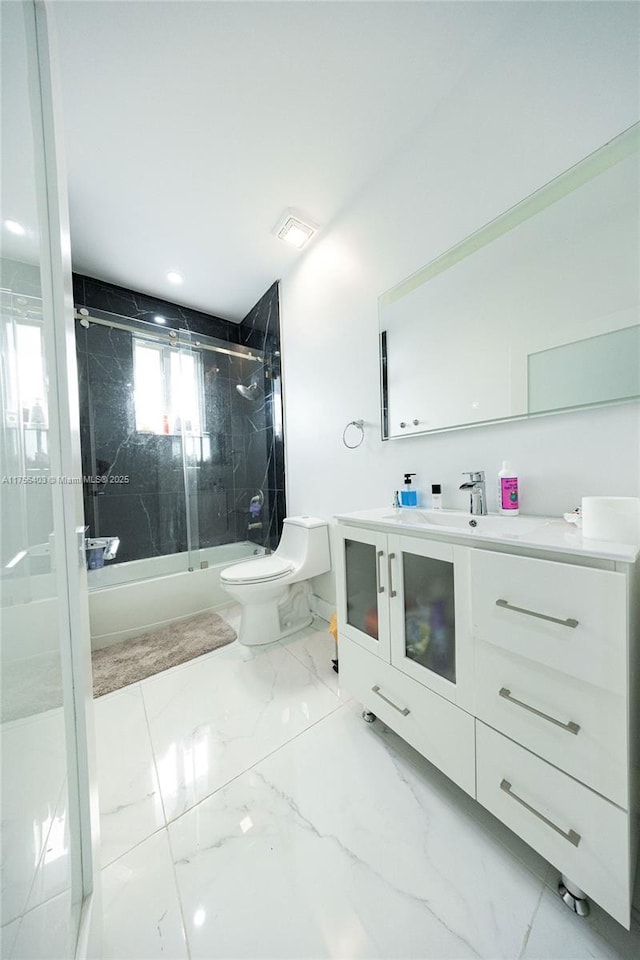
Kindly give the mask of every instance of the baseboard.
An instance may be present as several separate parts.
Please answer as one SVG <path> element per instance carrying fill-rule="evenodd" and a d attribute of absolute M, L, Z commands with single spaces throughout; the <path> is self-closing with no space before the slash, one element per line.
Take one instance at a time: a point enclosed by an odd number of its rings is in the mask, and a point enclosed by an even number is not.
<path fill-rule="evenodd" d="M 309 603 L 311 610 L 315 615 L 328 622 L 329 622 L 335 610 L 334 606 L 313 593 L 309 596 Z"/>

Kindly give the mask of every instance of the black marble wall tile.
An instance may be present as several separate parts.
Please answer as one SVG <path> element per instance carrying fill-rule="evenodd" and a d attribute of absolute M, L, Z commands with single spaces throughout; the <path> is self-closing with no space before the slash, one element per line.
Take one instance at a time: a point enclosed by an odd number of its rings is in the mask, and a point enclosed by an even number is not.
<path fill-rule="evenodd" d="M 253 348 L 270 352 L 274 350 L 280 351 L 279 291 L 279 281 L 276 281 L 259 300 L 243 320 L 240 326 L 240 343 Z"/>
<path fill-rule="evenodd" d="M 240 343 L 238 324 L 216 316 L 206 314 L 191 308 L 79 274 L 73 274 L 74 301 L 77 307 L 94 308 L 134 319 L 152 322 L 155 315 L 161 315 L 166 319 L 166 328 L 183 329 L 222 339 L 232 343 Z"/>
<path fill-rule="evenodd" d="M 227 489 L 221 484 L 213 484 L 209 489 L 199 492 L 197 501 L 198 511 L 198 539 L 201 547 L 210 547 L 230 542 L 235 540 L 235 530 L 229 510 L 229 497 Z"/>
<path fill-rule="evenodd" d="M 104 326 L 97 324 L 91 324 L 89 328 L 84 329 L 85 351 L 95 357 L 103 356 L 132 361 L 132 337 L 130 332 L 117 328 Z"/>
<path fill-rule="evenodd" d="M 99 519 L 96 525 L 95 536 L 120 536 L 118 562 L 164 555 L 187 551 L 186 512 L 184 492 L 175 494 L 116 495 L 102 498 L 100 502 Z"/>
<path fill-rule="evenodd" d="M 245 539 L 274 549 L 278 544 L 284 514 L 284 464 L 282 439 L 274 436 L 274 391 L 279 385 L 278 284 L 274 285 L 248 315 L 246 328 L 109 284 L 75 275 L 76 305 L 108 311 L 136 319 L 147 319 L 160 312 L 171 326 L 224 338 L 231 345 L 244 339 L 254 349 L 269 348 L 263 362 L 203 350 L 199 351 L 203 368 L 204 414 L 202 456 L 190 459 L 188 501 L 185 495 L 181 435 L 159 435 L 135 431 L 132 334 L 125 330 L 92 324 L 88 329 L 76 324 L 82 435 L 83 473 L 87 476 L 127 477 L 129 482 L 85 485 L 85 515 L 91 536 L 120 535 L 119 562 L 187 550 L 186 512 L 188 503 L 196 546 L 206 547 Z M 236 388 L 256 383 L 255 396 L 246 400 Z M 251 501 L 263 501 L 258 517 L 250 513 Z"/>
<path fill-rule="evenodd" d="M 283 422 L 281 379 L 280 346 L 279 283 L 277 280 L 265 293 L 243 320 L 240 326 L 240 343 L 255 349 L 259 349 L 265 352 L 263 390 L 266 401 L 260 413 L 262 420 L 253 423 L 257 430 L 264 430 L 266 438 L 266 461 L 265 480 L 261 485 L 265 490 L 278 491 L 277 497 L 270 496 L 270 517 L 263 543 L 274 549 L 279 540 L 286 511 L 284 506 L 285 498 L 284 439 L 277 431 L 277 425 Z M 278 513 L 277 504 L 281 507 Z M 275 409 L 276 403 L 280 409 Z"/>

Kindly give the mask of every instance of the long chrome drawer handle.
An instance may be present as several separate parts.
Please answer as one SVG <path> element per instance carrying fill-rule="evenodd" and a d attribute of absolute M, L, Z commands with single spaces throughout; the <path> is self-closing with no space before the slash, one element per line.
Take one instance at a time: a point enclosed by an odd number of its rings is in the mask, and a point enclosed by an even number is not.
<path fill-rule="evenodd" d="M 499 696 L 550 722 L 571 733 L 577 735 L 580 729 L 580 725 L 572 721 L 566 723 L 559 720 L 512 696 L 511 692 L 508 688 L 502 687 L 499 691 Z"/>
<path fill-rule="evenodd" d="M 370 689 L 388 704 L 396 710 L 403 716 L 407 716 L 410 712 L 409 708 L 401 708 L 394 703 L 385 696 L 381 691 L 379 685 L 376 684 Z"/>
<path fill-rule="evenodd" d="M 502 607 L 510 610 L 541 619 L 569 627 L 574 628 L 578 626 L 579 621 L 573 618 L 561 619 L 524 608 L 512 605 L 507 600 L 501 599 L 496 599 L 496 606 Z"/>
<path fill-rule="evenodd" d="M 381 582 L 380 567 L 380 562 L 384 554 L 385 553 L 381 550 L 377 552 L 377 566 L 376 573 L 378 594 L 384 593 L 384 587 Z"/>
<path fill-rule="evenodd" d="M 392 561 L 395 559 L 396 555 L 394 552 L 388 554 L 388 579 L 390 595 L 391 598 L 395 597 L 397 593 L 393 587 L 392 574 Z"/>
<path fill-rule="evenodd" d="M 513 792 L 511 783 L 504 778 L 499 785 L 501 789 L 517 802 L 577 848 L 581 840 L 581 836 L 571 829 L 567 832 L 563 830 L 520 797 Z"/>

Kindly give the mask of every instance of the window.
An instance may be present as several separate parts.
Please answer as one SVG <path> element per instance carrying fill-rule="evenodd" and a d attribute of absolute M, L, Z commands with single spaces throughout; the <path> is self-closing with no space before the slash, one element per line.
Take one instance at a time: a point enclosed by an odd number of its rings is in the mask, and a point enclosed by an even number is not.
<path fill-rule="evenodd" d="M 200 435 L 204 432 L 203 411 L 203 383 L 201 357 L 186 349 L 159 344 L 141 338 L 133 338 L 135 419 L 137 431 L 158 434 L 175 434 L 186 433 Z"/>
<path fill-rule="evenodd" d="M 47 400 L 47 389 L 44 365 L 44 349 L 41 326 L 39 322 L 18 322 L 14 324 L 9 320 L 5 324 L 7 361 L 6 370 L 5 401 L 8 422 L 45 428 L 48 421 Z"/>

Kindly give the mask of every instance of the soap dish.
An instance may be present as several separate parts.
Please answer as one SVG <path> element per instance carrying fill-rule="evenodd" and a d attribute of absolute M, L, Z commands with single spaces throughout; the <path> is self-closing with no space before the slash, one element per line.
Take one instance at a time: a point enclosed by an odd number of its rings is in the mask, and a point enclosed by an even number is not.
<path fill-rule="evenodd" d="M 579 511 L 575 511 L 573 512 L 569 512 L 562 514 L 566 522 L 576 525 L 577 527 L 581 527 L 582 523 L 581 515 Z"/>

